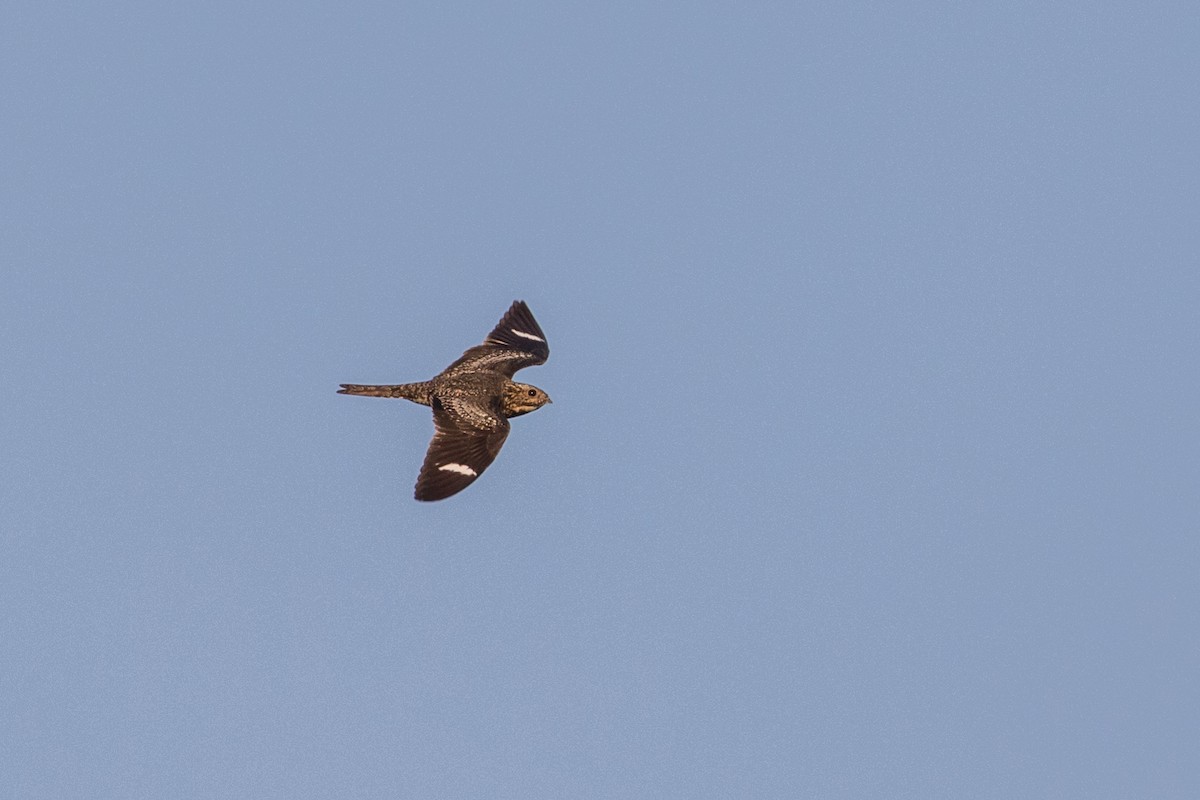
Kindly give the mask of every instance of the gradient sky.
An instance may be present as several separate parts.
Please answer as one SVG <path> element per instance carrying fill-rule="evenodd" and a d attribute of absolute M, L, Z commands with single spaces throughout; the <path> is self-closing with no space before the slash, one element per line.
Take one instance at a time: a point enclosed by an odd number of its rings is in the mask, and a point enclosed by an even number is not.
<path fill-rule="evenodd" d="M 1187 3 L 269 3 L 16 3 L 5 6 L 0 45 L 0 794 L 17 798 L 1192 798 L 1200 796 L 1200 420 L 1200 47 L 1200 15 Z M 427 409 L 403 402 L 336 396 L 337 383 L 424 380 L 482 339 L 515 298 L 528 301 L 552 345 L 549 363 L 519 374 L 552 394 L 555 404 L 516 421 L 502 455 L 474 486 L 441 504 L 417 504 L 410 495 L 433 426 Z"/>

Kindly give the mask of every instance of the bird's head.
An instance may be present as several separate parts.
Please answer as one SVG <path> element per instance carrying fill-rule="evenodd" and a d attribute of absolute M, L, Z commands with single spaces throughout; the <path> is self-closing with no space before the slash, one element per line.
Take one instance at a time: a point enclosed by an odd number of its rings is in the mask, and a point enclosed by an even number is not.
<path fill-rule="evenodd" d="M 544 405 L 552 402 L 549 396 L 542 390 L 534 386 L 510 381 L 505 387 L 503 402 L 503 409 L 506 417 L 514 417 L 534 411 Z"/>

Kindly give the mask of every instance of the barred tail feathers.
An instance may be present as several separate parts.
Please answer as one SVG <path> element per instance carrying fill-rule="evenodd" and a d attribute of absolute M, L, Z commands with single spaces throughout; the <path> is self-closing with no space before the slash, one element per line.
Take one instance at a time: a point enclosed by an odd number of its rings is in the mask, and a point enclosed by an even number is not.
<path fill-rule="evenodd" d="M 430 386 L 428 381 L 415 383 L 394 385 L 370 385 L 342 384 L 338 392 L 340 394 L 392 398 L 402 398 L 426 405 L 430 405 Z"/>

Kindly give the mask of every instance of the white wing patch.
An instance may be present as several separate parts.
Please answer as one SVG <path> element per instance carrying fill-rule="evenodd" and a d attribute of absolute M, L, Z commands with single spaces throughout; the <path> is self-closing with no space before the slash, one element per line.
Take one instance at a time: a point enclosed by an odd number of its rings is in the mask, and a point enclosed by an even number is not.
<path fill-rule="evenodd" d="M 458 463 L 449 463 L 438 466 L 438 470 L 454 472 L 466 476 L 477 476 L 477 471 L 469 466 Z"/>
<path fill-rule="evenodd" d="M 535 341 L 544 343 L 544 339 L 538 336 L 514 329 L 510 329 L 511 333 L 517 336 Z"/>

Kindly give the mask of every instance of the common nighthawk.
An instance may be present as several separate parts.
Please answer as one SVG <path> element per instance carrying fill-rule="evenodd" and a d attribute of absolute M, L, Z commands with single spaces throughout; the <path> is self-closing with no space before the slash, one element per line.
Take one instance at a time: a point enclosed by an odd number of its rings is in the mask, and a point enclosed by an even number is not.
<path fill-rule="evenodd" d="M 397 385 L 369 385 L 341 384 L 340 394 L 401 398 L 433 407 L 435 432 L 416 483 L 415 498 L 422 501 L 442 500 L 466 488 L 494 461 L 510 430 L 509 418 L 529 413 L 552 401 L 540 388 L 511 380 L 516 370 L 546 362 L 550 351 L 544 335 L 525 302 L 516 300 L 482 344 L 466 350 L 463 355 L 430 381 Z"/>

